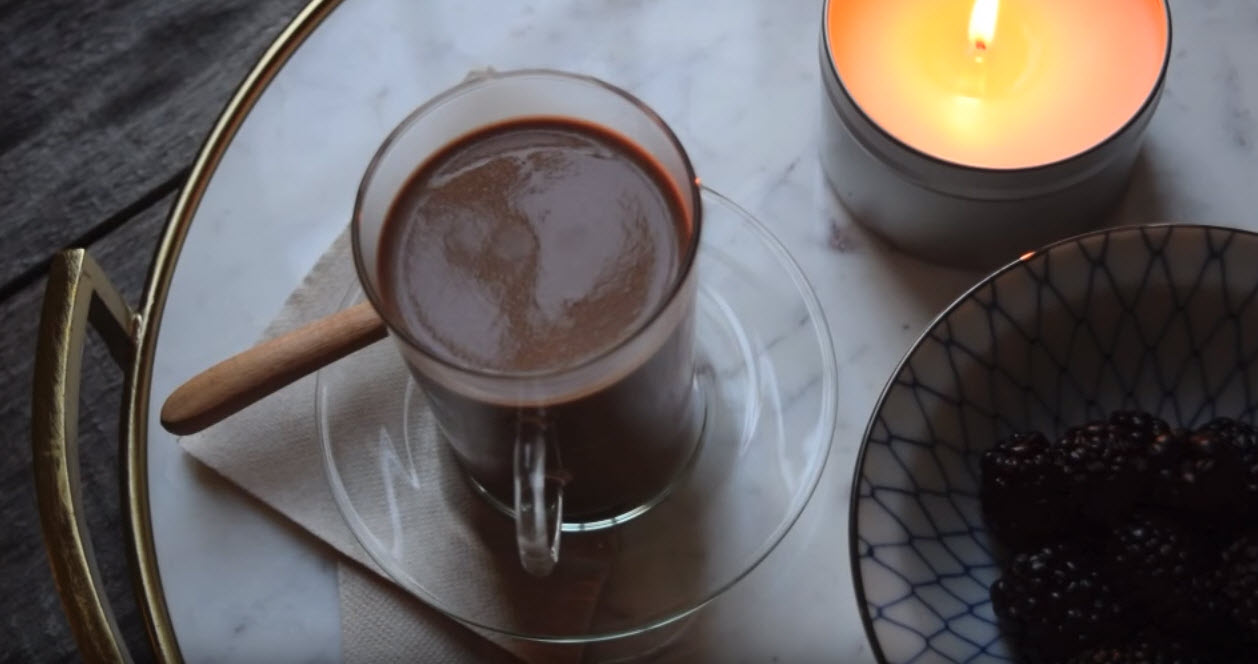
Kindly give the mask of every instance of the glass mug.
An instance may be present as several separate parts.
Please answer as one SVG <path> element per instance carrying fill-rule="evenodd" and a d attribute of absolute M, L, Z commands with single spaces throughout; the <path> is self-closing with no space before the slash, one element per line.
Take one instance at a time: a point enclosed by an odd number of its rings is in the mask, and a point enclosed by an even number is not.
<path fill-rule="evenodd" d="M 694 373 L 695 261 L 701 230 L 700 190 L 689 159 L 674 134 L 654 112 L 626 92 L 590 77 L 545 70 L 478 73 L 418 108 L 390 134 L 371 161 L 359 189 L 352 226 L 353 253 L 359 279 L 369 300 L 384 320 L 411 373 L 425 393 L 441 433 L 478 491 L 514 519 L 520 560 L 527 572 L 548 575 L 558 560 L 560 531 L 589 530 L 611 526 L 643 513 L 666 495 L 694 454 L 703 424 L 703 404 Z M 424 344 L 382 296 L 380 261 L 382 234 L 393 203 L 415 172 L 433 156 L 475 131 L 512 121 L 540 118 L 592 125 L 619 135 L 651 157 L 659 177 L 666 178 L 680 193 L 682 219 L 677 250 L 681 263 L 657 308 L 616 345 L 572 367 L 513 372 L 468 366 Z"/>

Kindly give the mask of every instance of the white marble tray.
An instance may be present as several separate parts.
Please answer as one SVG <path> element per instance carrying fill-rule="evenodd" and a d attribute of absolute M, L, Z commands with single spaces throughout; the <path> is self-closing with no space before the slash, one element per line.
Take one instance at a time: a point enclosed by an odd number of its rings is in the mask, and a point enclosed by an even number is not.
<path fill-rule="evenodd" d="M 894 254 L 854 226 L 824 186 L 816 160 L 820 0 L 648 1 L 346 0 L 294 55 L 259 101 L 222 161 L 195 216 L 174 280 L 159 340 L 154 376 L 150 451 L 153 519 L 161 574 L 180 643 L 189 662 L 252 661 L 282 655 L 283 661 L 330 661 L 340 654 L 335 564 L 329 554 L 185 457 L 155 420 L 161 401 L 175 385 L 206 365 L 250 345 L 318 255 L 347 223 L 359 177 L 381 139 L 409 110 L 475 68 L 551 67 L 585 72 L 621 85 L 651 104 L 680 135 L 704 181 L 730 195 L 771 227 L 794 254 L 818 292 L 829 317 L 840 368 L 840 399 L 834 451 L 815 498 L 781 547 L 751 576 L 696 619 L 678 650 L 682 658 L 712 661 L 866 661 L 871 659 L 852 594 L 847 545 L 849 477 L 868 414 L 895 363 L 937 311 L 981 275 L 945 270 Z M 1133 186 L 1115 222 L 1184 220 L 1258 227 L 1258 82 L 1248 68 L 1258 59 L 1258 1 L 1172 1 L 1175 46 L 1170 78 Z"/>

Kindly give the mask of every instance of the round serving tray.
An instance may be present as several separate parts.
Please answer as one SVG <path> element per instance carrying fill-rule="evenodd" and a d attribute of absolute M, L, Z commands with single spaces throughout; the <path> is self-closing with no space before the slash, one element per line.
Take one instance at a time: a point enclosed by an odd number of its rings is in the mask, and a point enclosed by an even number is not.
<path fill-rule="evenodd" d="M 476 68 L 550 67 L 592 74 L 625 87 L 655 108 L 677 132 L 703 178 L 769 224 L 814 286 L 830 325 L 840 374 L 835 447 L 811 503 L 778 549 L 735 589 L 694 617 L 675 648 L 682 660 L 862 661 L 872 657 L 861 628 L 847 565 L 847 489 L 860 433 L 885 379 L 931 316 L 982 275 L 940 269 L 894 254 L 856 228 L 829 192 L 817 166 L 817 110 L 822 102 L 816 48 L 822 10 L 818 2 L 696 4 L 689 0 L 521 3 L 393 0 L 314 0 L 285 29 L 242 84 L 213 128 L 170 215 L 144 295 L 132 311 L 82 250 L 68 251 L 52 264 L 37 361 L 33 424 L 37 490 L 52 563 L 78 643 L 89 661 L 125 658 L 87 542 L 77 485 L 74 430 L 79 350 L 89 323 L 106 333 L 127 373 L 121 470 L 136 586 L 158 657 L 164 661 L 219 659 L 245 661 L 278 651 L 293 659 L 327 660 L 341 657 L 336 558 L 187 457 L 156 421 L 160 403 L 176 385 L 205 367 L 252 344 L 288 295 L 347 222 L 357 181 L 384 135 L 411 109 Z M 1247 180 L 1258 167 L 1255 130 L 1235 108 L 1258 107 L 1258 92 L 1229 74 L 1255 52 L 1245 25 L 1253 7 L 1186 5 L 1175 16 L 1177 41 L 1187 47 L 1173 60 L 1164 103 L 1153 122 L 1131 192 L 1117 214 L 1123 222 L 1186 219 L 1214 224 L 1251 220 L 1258 193 Z"/>

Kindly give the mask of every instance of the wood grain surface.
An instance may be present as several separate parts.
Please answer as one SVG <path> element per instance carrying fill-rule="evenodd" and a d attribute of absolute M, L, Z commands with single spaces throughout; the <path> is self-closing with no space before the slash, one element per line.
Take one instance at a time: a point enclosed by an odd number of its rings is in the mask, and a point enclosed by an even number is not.
<path fill-rule="evenodd" d="M 137 212 L 174 189 L 227 98 L 276 33 L 298 12 L 305 0 L 38 0 L 0 0 L 0 76 L 3 111 L 0 115 L 0 213 L 4 240 L 0 245 L 0 295 L 8 295 L 37 278 L 49 257 L 57 248 L 88 243 L 109 233 Z"/>
<path fill-rule="evenodd" d="M 304 5 L 306 0 L 0 0 L 0 239 L 0 420 L 5 448 L 0 461 L 0 662 L 79 662 L 51 577 L 40 534 L 33 491 L 29 426 L 32 363 L 47 261 L 58 249 L 87 245 L 133 304 L 137 300 L 166 214 L 204 137 L 236 86 L 273 38 Z M 118 414 L 122 376 L 99 340 L 92 338 L 85 353 L 80 428 L 82 476 L 96 552 L 125 633 L 142 662 L 150 659 L 126 569 L 117 481 Z"/>

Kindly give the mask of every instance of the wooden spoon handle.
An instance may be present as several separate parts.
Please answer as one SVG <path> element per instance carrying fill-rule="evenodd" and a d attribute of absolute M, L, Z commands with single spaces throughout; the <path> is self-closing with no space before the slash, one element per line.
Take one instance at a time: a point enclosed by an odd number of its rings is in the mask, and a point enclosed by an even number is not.
<path fill-rule="evenodd" d="M 165 400 L 160 417 L 163 427 L 176 435 L 186 435 L 202 430 L 300 378 L 386 336 L 385 325 L 368 301 L 364 302 L 253 347 L 215 365 L 184 383 Z"/>

